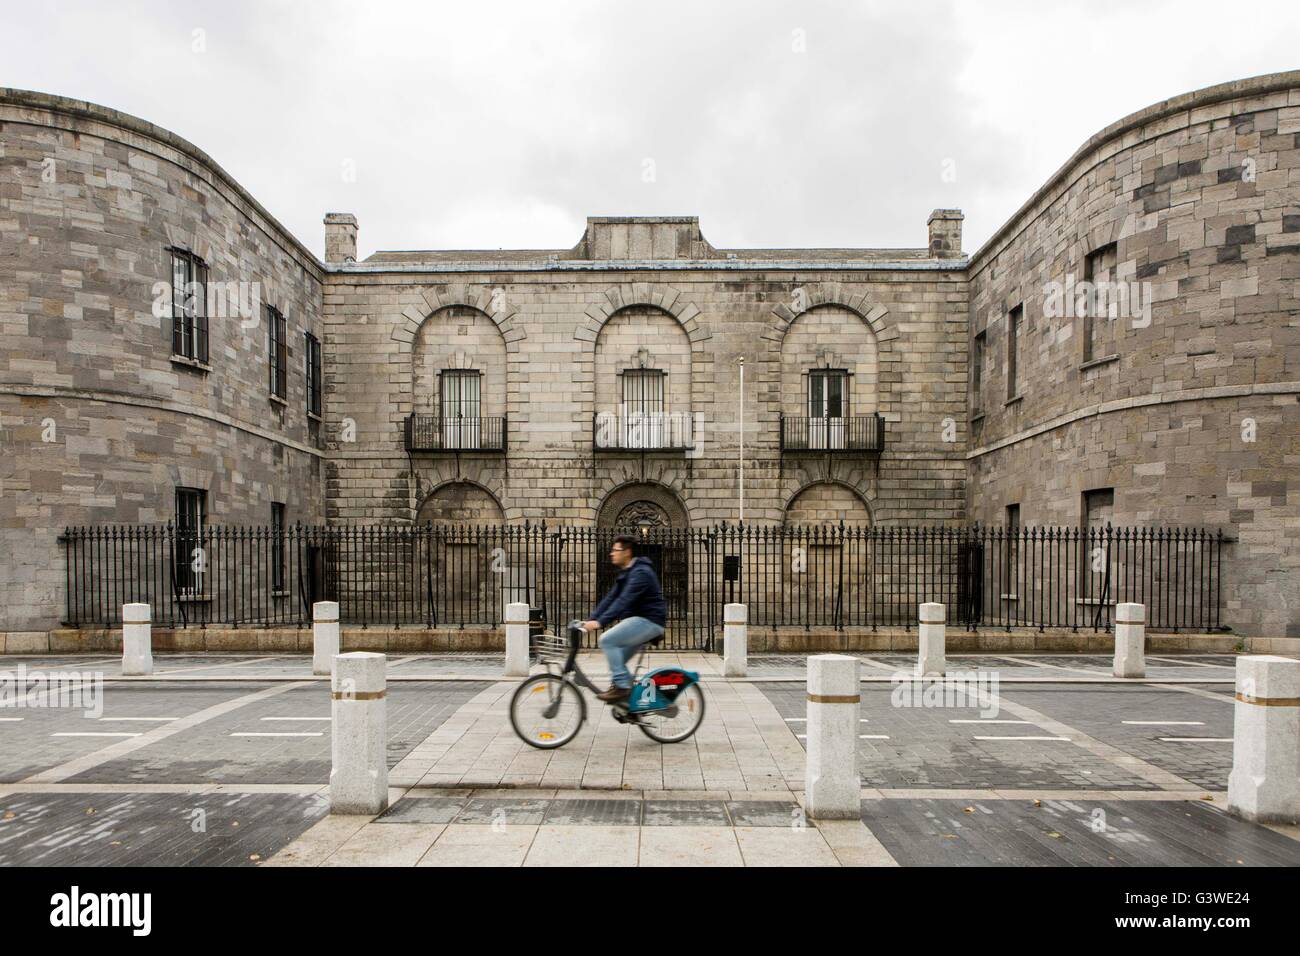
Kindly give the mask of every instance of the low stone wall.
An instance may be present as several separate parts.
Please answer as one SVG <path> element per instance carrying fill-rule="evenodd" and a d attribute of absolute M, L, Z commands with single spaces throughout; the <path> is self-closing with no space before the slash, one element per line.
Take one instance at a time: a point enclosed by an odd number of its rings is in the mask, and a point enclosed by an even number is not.
<path fill-rule="evenodd" d="M 915 653 L 919 644 L 915 630 L 827 630 L 749 628 L 749 653 L 798 653 L 848 651 Z M 343 651 L 372 651 L 398 654 L 422 652 L 504 652 L 504 638 L 501 629 L 343 628 L 341 640 Z M 154 628 L 152 638 L 154 652 L 204 652 L 311 653 L 312 629 L 200 628 L 174 629 Z M 1113 633 L 1065 630 L 968 632 L 949 627 L 946 638 L 948 653 L 1113 653 Z M 0 654 L 120 653 L 121 629 L 64 629 L 45 632 L 0 632 Z M 1147 633 L 1147 653 L 1225 653 L 1240 652 L 1300 656 L 1300 638 L 1252 638 L 1229 634 Z"/>

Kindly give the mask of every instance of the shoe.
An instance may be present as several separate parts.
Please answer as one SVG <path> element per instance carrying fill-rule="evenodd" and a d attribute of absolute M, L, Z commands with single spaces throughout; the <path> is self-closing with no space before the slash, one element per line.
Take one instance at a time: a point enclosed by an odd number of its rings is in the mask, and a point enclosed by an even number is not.
<path fill-rule="evenodd" d="M 598 699 L 607 703 L 616 703 L 630 698 L 630 688 L 612 686 L 606 691 L 596 695 Z"/>

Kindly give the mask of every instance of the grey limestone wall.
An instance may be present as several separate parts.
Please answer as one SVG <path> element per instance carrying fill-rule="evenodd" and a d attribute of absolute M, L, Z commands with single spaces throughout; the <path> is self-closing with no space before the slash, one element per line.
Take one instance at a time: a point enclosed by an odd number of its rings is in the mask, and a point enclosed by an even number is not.
<path fill-rule="evenodd" d="M 206 490 L 211 523 L 269 524 L 272 501 L 284 503 L 288 520 L 319 521 L 324 516 L 320 424 L 307 420 L 303 333 L 321 334 L 319 314 L 323 273 L 318 263 L 205 155 L 172 135 L 110 110 L 33 94 L 0 91 L 0 430 L 0 513 L 4 558 L 0 563 L 0 631 L 39 631 L 57 625 L 61 615 L 66 570 L 57 537 L 65 525 L 172 521 L 176 485 Z M 267 326 L 260 311 L 210 319 L 210 368 L 172 360 L 171 317 L 154 314 L 155 284 L 170 282 L 173 246 L 186 247 L 207 262 L 210 282 L 244 282 L 285 315 L 290 353 L 286 402 L 270 400 Z"/>
<path fill-rule="evenodd" d="M 1000 524 L 1009 504 L 1019 504 L 1021 525 L 1080 523 L 1085 492 L 1113 488 L 1116 525 L 1157 524 L 1222 528 L 1237 541 L 1225 551 L 1224 619 L 1232 627 L 1253 635 L 1300 636 L 1300 488 L 1295 479 L 1300 458 L 1300 313 L 1296 300 L 1300 264 L 1300 73 L 1224 85 L 1177 98 L 1128 118 L 1095 137 L 973 258 L 970 269 L 972 363 L 972 416 L 967 497 L 971 519 Z M 1134 284 L 1150 311 L 1092 317 L 1090 352 L 1088 318 L 1059 314 L 1052 283 L 1081 282 L 1089 275 L 1089 257 L 1121 283 Z M 1023 309 L 1016 334 L 1015 389 L 1009 387 L 1010 320 L 1016 307 Z"/>

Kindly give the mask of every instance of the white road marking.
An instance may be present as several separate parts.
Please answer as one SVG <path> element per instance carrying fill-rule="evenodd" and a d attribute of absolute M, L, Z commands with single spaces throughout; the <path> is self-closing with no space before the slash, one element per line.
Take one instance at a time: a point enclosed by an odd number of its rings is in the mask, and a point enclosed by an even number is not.
<path fill-rule="evenodd" d="M 103 748 L 32 775 L 19 782 L 25 784 L 59 783 L 91 768 L 122 757 L 188 729 L 253 703 L 297 689 L 314 686 L 312 681 L 294 681 L 267 688 L 210 706 L 179 720 L 155 727 L 142 735 L 132 735 L 133 739 L 121 740 Z"/>
<path fill-rule="evenodd" d="M 161 669 L 155 672 L 158 675 L 170 675 L 226 667 L 235 667 L 278 660 L 282 658 L 275 656 L 268 657 L 258 657 L 233 661 L 224 661 L 171 669 Z"/>
<path fill-rule="evenodd" d="M 1063 736 L 975 736 L 974 740 L 995 741 L 1068 741 L 1071 739 Z"/>
<path fill-rule="evenodd" d="M 21 717 L 0 717 L 0 722 L 19 722 L 25 719 Z"/>
<path fill-rule="evenodd" d="M 1015 724 L 1024 725 L 1031 724 L 1032 721 L 1012 719 L 950 719 L 949 722 L 956 724 Z"/>
<path fill-rule="evenodd" d="M 235 737 L 318 737 L 323 736 L 323 732 L 234 732 L 229 735 Z"/>
<path fill-rule="evenodd" d="M 271 716 L 261 718 L 262 721 L 322 721 L 327 722 L 333 719 L 331 717 L 287 716 Z"/>
<path fill-rule="evenodd" d="M 1204 726 L 1204 722 L 1200 721 L 1171 721 L 1152 720 L 1148 721 L 1130 720 L 1123 720 L 1122 724 L 1130 725 L 1151 726 Z"/>
<path fill-rule="evenodd" d="M 886 735 L 871 735 L 859 734 L 859 739 L 870 739 L 887 740 L 891 738 Z"/>
<path fill-rule="evenodd" d="M 106 737 L 119 738 L 130 738 L 142 736 L 140 732 L 57 732 L 50 735 L 54 737 L 85 737 L 102 738 Z"/>
<path fill-rule="evenodd" d="M 178 717 L 140 717 L 129 716 L 125 717 L 101 717 L 96 719 L 107 722 L 169 722 L 182 719 Z"/>
<path fill-rule="evenodd" d="M 1207 743 L 1211 742 L 1222 743 L 1233 743 L 1233 738 L 1188 737 L 1160 737 L 1159 740 L 1167 742 L 1200 742 Z"/>
<path fill-rule="evenodd" d="M 807 718 L 797 717 L 788 717 L 783 719 L 787 722 L 806 722 Z M 865 723 L 870 722 L 868 718 L 859 718 L 859 723 Z"/>

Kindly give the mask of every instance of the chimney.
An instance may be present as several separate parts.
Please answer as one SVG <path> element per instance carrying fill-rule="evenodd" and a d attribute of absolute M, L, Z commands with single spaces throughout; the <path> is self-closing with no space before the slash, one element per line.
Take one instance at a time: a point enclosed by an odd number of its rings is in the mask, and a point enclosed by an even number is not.
<path fill-rule="evenodd" d="M 929 238 L 929 250 L 932 258 L 947 259 L 961 257 L 961 224 L 964 217 L 960 209 L 935 209 L 928 218 Z"/>
<path fill-rule="evenodd" d="M 356 261 L 358 225 L 355 215 L 344 213 L 327 213 L 324 219 L 325 228 L 325 262 L 330 263 L 348 263 Z"/>

